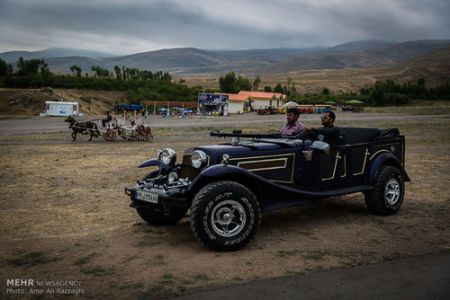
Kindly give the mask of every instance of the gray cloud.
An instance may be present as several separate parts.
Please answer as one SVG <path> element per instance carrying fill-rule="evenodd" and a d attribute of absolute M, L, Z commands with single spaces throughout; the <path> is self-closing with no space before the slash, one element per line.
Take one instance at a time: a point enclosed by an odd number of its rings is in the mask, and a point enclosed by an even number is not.
<path fill-rule="evenodd" d="M 354 40 L 377 39 L 396 41 L 419 39 L 450 38 L 450 2 L 443 0 L 431 0 L 427 1 L 415 0 L 374 0 L 370 1 L 356 0 L 304 0 L 240 1 L 236 0 L 222 1 L 203 0 L 193 1 L 174 0 L 158 1 L 133 0 L 127 1 L 111 0 L 107 1 L 93 0 L 0 0 L 0 51 L 19 49 L 33 50 L 54 47 L 81 48 L 116 53 L 129 53 L 176 47 L 195 47 L 209 49 L 234 49 L 325 46 Z"/>

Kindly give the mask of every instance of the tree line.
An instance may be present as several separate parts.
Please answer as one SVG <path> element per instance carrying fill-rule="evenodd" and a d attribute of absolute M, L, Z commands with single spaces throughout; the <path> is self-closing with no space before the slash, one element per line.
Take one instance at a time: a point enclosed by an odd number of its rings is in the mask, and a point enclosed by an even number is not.
<path fill-rule="evenodd" d="M 435 100 L 450 100 L 450 84 L 448 83 L 432 87 L 426 87 L 425 79 L 421 78 L 414 82 L 397 83 L 392 80 L 378 81 L 371 86 L 365 87 L 360 89 L 360 97 L 366 104 L 375 106 L 394 105 L 401 105 L 408 104 L 412 99 Z"/>
<path fill-rule="evenodd" d="M 0 59 L 0 86 L 10 88 L 37 88 L 44 87 L 97 90 L 109 90 L 126 91 L 129 100 L 133 103 L 138 103 L 143 100 L 196 101 L 199 90 L 201 91 L 201 87 L 189 87 L 185 84 L 173 82 L 172 77 L 169 73 L 160 71 L 155 72 L 134 68 L 114 66 L 113 72 L 99 66 L 91 66 L 92 74 L 84 73 L 81 67 L 77 65 L 72 65 L 69 69 L 73 75 L 67 75 L 55 74 L 50 71 L 44 60 L 34 59 L 26 60 L 21 57 L 16 61 L 16 71 L 11 64 L 7 64 L 4 60 Z"/>
<path fill-rule="evenodd" d="M 353 92 L 344 92 L 334 93 L 325 86 L 320 92 L 314 93 L 306 93 L 302 94 L 297 88 L 291 77 L 288 77 L 285 86 L 278 82 L 274 87 L 266 85 L 263 89 L 266 92 L 282 93 L 287 96 L 288 101 L 294 101 L 299 103 L 310 104 L 321 103 L 332 100 L 346 100 L 355 99 L 360 100 L 371 106 L 398 105 L 404 105 L 409 104 L 411 100 L 415 99 L 422 100 L 450 100 L 450 83 L 443 84 L 432 87 L 427 87 L 424 78 L 419 79 L 415 82 L 398 83 L 392 80 L 377 81 L 372 85 L 365 86 L 359 90 L 359 93 Z M 234 72 L 229 72 L 219 78 L 220 91 L 224 93 L 235 93 L 241 90 L 258 90 L 261 79 L 258 75 L 254 80 L 238 75 Z"/>
<path fill-rule="evenodd" d="M 273 87 L 268 85 L 260 87 L 261 79 L 258 75 L 252 79 L 231 71 L 219 77 L 219 90 L 211 89 L 204 89 L 200 86 L 190 87 L 184 84 L 183 79 L 176 83 L 169 73 L 161 71 L 155 72 L 122 66 L 114 66 L 113 71 L 97 66 L 91 66 L 91 74 L 84 72 L 79 65 L 72 65 L 69 69 L 73 75 L 62 75 L 52 73 L 44 60 L 34 59 L 26 60 L 21 57 L 16 62 L 16 70 L 0 58 L 0 86 L 11 88 L 39 88 L 45 86 L 56 88 L 61 88 L 126 91 L 129 101 L 135 103 L 145 100 L 157 100 L 196 101 L 199 92 L 210 92 L 237 93 L 242 90 L 263 90 L 267 92 L 281 93 L 286 95 L 288 100 L 300 103 L 315 103 L 330 100 L 338 100 L 356 99 L 364 101 L 368 105 L 375 106 L 408 104 L 411 99 L 429 99 L 433 100 L 450 99 L 450 83 L 432 87 L 426 87 L 425 80 L 420 78 L 417 82 L 396 83 L 392 80 L 378 81 L 372 85 L 361 88 L 358 93 L 351 92 L 334 94 L 325 86 L 320 93 L 302 93 L 297 88 L 294 81 L 288 77 L 285 84 L 278 83 Z"/>

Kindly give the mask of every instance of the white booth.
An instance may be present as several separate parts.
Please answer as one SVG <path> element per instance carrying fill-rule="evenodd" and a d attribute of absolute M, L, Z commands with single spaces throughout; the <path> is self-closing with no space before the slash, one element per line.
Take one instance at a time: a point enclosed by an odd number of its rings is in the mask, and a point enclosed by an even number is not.
<path fill-rule="evenodd" d="M 65 102 L 51 101 L 47 101 L 45 102 L 46 106 L 46 109 L 42 116 L 80 116 L 84 115 L 79 111 L 79 103 L 77 102 Z"/>

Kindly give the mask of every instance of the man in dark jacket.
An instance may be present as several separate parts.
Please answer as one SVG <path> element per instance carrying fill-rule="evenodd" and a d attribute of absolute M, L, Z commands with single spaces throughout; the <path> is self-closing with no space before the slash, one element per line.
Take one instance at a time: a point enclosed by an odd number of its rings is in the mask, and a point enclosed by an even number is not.
<path fill-rule="evenodd" d="M 334 126 L 334 122 L 336 118 L 336 117 L 333 111 L 331 110 L 326 110 L 321 117 L 321 121 L 323 128 L 333 128 Z"/>

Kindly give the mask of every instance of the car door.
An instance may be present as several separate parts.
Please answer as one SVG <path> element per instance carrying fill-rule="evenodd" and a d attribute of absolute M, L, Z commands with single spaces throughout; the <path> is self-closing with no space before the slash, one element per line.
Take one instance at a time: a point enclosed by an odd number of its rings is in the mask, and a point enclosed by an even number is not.
<path fill-rule="evenodd" d="M 319 158 L 320 182 L 320 187 L 327 189 L 332 189 L 337 188 L 340 182 L 344 180 L 347 175 L 347 159 L 346 150 L 343 146 L 341 147 L 336 147 L 332 148 L 328 154 L 324 153 L 318 154 Z"/>
<path fill-rule="evenodd" d="M 311 160 L 306 159 L 302 152 L 299 156 L 300 160 L 296 168 L 296 185 L 302 189 L 315 191 L 322 190 L 328 190 L 338 188 L 339 183 L 345 180 L 347 173 L 347 156 L 345 152 L 345 147 L 339 146 L 331 149 L 329 153 L 319 152 L 321 151 L 312 151 Z"/>

